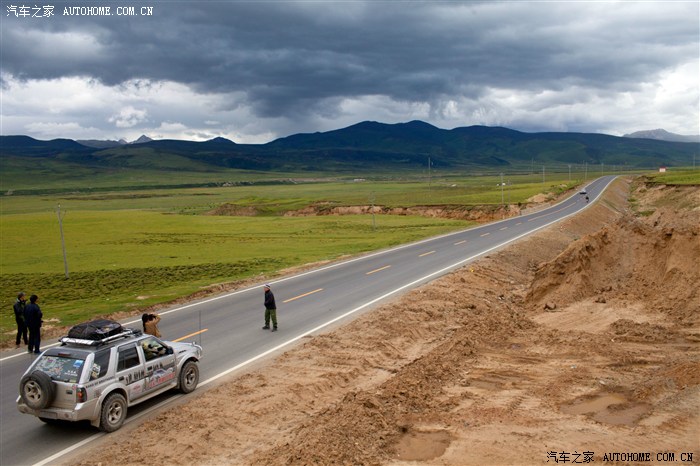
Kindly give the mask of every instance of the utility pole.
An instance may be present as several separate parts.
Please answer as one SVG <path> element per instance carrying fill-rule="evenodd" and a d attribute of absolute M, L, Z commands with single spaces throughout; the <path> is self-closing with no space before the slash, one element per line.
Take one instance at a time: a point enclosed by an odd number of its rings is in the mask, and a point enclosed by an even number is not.
<path fill-rule="evenodd" d="M 66 278 L 69 278 L 69 273 L 68 268 L 66 251 L 63 231 L 62 222 L 62 217 L 60 209 L 60 203 L 57 208 L 57 213 L 61 238 L 61 240 L 63 255 L 65 275 Z"/>
<path fill-rule="evenodd" d="M 587 162 L 588 161 L 584 162 L 585 170 L 585 174 L 584 181 L 587 181 Z"/>
<path fill-rule="evenodd" d="M 509 211 L 510 209 L 511 199 L 510 188 L 511 182 L 507 180 L 506 182 L 509 187 L 508 191 L 508 195 Z"/>
<path fill-rule="evenodd" d="M 544 190 L 545 180 L 545 165 L 543 165 L 542 168 L 542 180 L 543 188 Z"/>
<path fill-rule="evenodd" d="M 570 183 L 571 181 L 571 164 L 568 164 L 569 180 Z"/>
<path fill-rule="evenodd" d="M 428 157 L 428 166 L 429 184 L 429 192 L 430 194 L 431 186 L 431 159 L 429 155 Z"/>
<path fill-rule="evenodd" d="M 371 192 L 370 197 L 371 208 L 372 218 L 372 224 L 373 230 L 376 230 L 375 213 L 374 205 L 375 197 L 374 192 Z"/>
<path fill-rule="evenodd" d="M 501 195 L 501 199 L 502 209 L 504 206 L 504 190 L 503 173 L 500 173 L 500 179 Z"/>

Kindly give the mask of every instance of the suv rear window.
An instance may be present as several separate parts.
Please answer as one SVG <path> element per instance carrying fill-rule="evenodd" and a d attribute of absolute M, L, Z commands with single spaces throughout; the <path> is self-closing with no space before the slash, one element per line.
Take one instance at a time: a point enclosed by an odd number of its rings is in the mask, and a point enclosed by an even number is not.
<path fill-rule="evenodd" d="M 84 360 L 71 355 L 64 356 L 60 355 L 51 355 L 45 354 L 37 362 L 35 369 L 43 372 L 50 376 L 53 380 L 71 383 L 78 383 L 84 364 Z"/>

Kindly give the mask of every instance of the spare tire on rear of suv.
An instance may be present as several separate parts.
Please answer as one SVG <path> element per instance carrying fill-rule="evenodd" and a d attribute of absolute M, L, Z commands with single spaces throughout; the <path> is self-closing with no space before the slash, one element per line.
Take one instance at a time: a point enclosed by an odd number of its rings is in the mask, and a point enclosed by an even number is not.
<path fill-rule="evenodd" d="M 54 385 L 50 377 L 43 372 L 37 370 L 29 374 L 25 375 L 20 382 L 20 396 L 24 403 L 31 409 L 43 409 L 49 406 L 53 400 L 55 395 Z"/>

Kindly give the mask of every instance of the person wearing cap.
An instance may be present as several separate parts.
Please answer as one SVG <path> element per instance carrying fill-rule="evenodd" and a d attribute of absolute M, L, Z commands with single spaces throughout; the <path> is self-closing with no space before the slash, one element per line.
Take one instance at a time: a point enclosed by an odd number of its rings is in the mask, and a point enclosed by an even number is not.
<path fill-rule="evenodd" d="M 26 298 L 24 292 L 20 292 L 17 296 L 17 298 L 13 306 L 17 328 L 16 343 L 16 347 L 19 348 L 21 339 L 23 339 L 25 345 L 29 344 L 28 343 L 28 339 L 27 328 L 24 317 L 24 311 L 26 304 Z"/>
<path fill-rule="evenodd" d="M 272 321 L 272 332 L 277 331 L 278 327 L 277 323 L 276 310 L 276 305 L 274 295 L 272 292 L 269 284 L 264 284 L 264 295 L 265 317 L 265 324 L 262 328 L 265 330 L 270 329 L 270 321 Z"/>

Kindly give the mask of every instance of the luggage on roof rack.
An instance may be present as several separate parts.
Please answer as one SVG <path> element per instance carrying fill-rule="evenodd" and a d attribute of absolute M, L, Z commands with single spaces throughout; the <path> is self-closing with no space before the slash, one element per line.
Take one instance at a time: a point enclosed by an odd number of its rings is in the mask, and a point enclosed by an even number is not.
<path fill-rule="evenodd" d="M 106 343 L 116 339 L 138 334 L 141 332 L 128 328 L 124 328 L 120 323 L 106 319 L 98 319 L 91 321 L 75 325 L 69 331 L 67 336 L 60 339 L 60 342 L 64 344 L 68 343 L 94 346 Z"/>
<path fill-rule="evenodd" d="M 108 337 L 118 334 L 122 332 L 122 327 L 120 323 L 111 320 L 103 319 L 99 319 L 82 323 L 74 326 L 69 330 L 68 335 L 69 338 L 85 339 L 90 340 L 102 340 Z"/>

